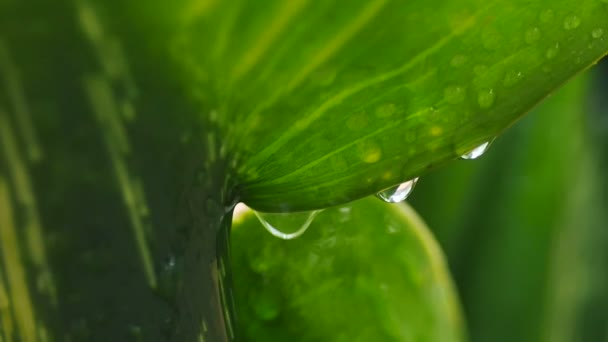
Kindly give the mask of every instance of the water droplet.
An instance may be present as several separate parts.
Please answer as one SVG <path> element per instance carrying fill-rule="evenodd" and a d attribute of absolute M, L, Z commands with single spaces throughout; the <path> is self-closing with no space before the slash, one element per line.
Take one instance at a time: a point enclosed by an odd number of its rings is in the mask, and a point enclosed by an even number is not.
<path fill-rule="evenodd" d="M 411 193 L 417 182 L 419 178 L 415 178 L 408 181 L 402 183 L 396 186 L 378 192 L 376 196 L 382 200 L 388 203 L 396 203 L 404 201 Z"/>
<path fill-rule="evenodd" d="M 483 109 L 487 109 L 491 107 L 494 103 L 495 99 L 495 94 L 493 89 L 484 89 L 478 92 L 478 102 L 479 106 Z"/>
<path fill-rule="evenodd" d="M 446 101 L 451 104 L 456 104 L 460 103 L 464 101 L 466 97 L 466 92 L 464 88 L 460 86 L 448 86 L 444 91 L 444 96 Z"/>
<path fill-rule="evenodd" d="M 539 40 L 541 36 L 541 32 L 540 31 L 537 27 L 534 27 L 526 31 L 524 39 L 527 44 L 533 44 Z"/>
<path fill-rule="evenodd" d="M 462 159 L 469 160 L 476 159 L 483 155 L 488 149 L 492 141 L 488 141 L 481 144 L 468 152 L 462 154 L 460 158 Z"/>
<path fill-rule="evenodd" d="M 575 29 L 579 26 L 581 22 L 579 17 L 573 14 L 572 15 L 568 15 L 564 20 L 564 27 L 566 30 L 570 30 Z"/>
<path fill-rule="evenodd" d="M 450 63 L 453 67 L 459 67 L 465 64 L 467 60 L 467 57 L 463 55 L 457 55 L 453 57 Z"/>
<path fill-rule="evenodd" d="M 302 235 L 309 227 L 320 210 L 313 211 L 286 213 L 264 213 L 255 211 L 255 213 L 262 225 L 274 236 L 286 240 L 294 239 Z"/>
<path fill-rule="evenodd" d="M 397 108 L 395 104 L 391 103 L 387 103 L 382 105 L 377 108 L 375 112 L 376 116 L 380 118 L 384 118 L 392 116 L 395 112 Z"/>
<path fill-rule="evenodd" d="M 591 33 L 592 38 L 597 39 L 602 37 L 604 32 L 602 28 L 595 28 Z"/>
<path fill-rule="evenodd" d="M 515 85 L 520 82 L 523 78 L 523 73 L 519 71 L 511 71 L 506 73 L 504 78 L 503 81 L 503 85 L 506 87 L 511 87 Z"/>
<path fill-rule="evenodd" d="M 558 42 L 557 42 L 547 50 L 545 55 L 547 59 L 552 59 L 556 57 L 559 52 L 560 47 Z"/>
<path fill-rule="evenodd" d="M 368 140 L 361 142 L 357 145 L 358 152 L 363 162 L 371 164 L 371 163 L 375 163 L 380 160 L 382 155 L 382 151 L 378 145 L 375 142 Z"/>

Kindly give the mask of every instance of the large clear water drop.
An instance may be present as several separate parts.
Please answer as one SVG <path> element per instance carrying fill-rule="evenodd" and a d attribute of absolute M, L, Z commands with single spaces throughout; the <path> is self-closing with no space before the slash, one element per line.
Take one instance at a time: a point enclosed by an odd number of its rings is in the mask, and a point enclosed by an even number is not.
<path fill-rule="evenodd" d="M 473 149 L 461 155 L 461 159 L 469 160 L 474 159 L 476 159 L 483 155 L 488 149 L 491 143 L 491 141 L 487 141 L 479 145 Z"/>
<path fill-rule="evenodd" d="M 408 181 L 402 183 L 396 186 L 378 192 L 376 196 L 382 200 L 388 203 L 396 203 L 404 201 L 411 193 L 417 182 L 419 178 L 415 178 Z"/>
<path fill-rule="evenodd" d="M 259 220 L 266 229 L 269 232 L 274 236 L 286 240 L 294 239 L 302 235 L 309 227 L 320 210 L 313 211 L 284 213 L 266 213 L 254 211 Z"/>

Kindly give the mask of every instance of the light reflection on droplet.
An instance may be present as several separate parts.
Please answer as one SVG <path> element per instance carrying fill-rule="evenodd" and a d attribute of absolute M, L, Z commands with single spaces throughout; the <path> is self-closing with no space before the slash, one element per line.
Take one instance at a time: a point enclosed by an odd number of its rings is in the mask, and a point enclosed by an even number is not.
<path fill-rule="evenodd" d="M 286 240 L 295 239 L 303 234 L 309 227 L 320 210 L 315 210 L 313 211 L 286 213 L 266 213 L 254 211 L 259 220 L 266 229 L 269 232 L 274 236 Z"/>
<path fill-rule="evenodd" d="M 488 141 L 481 144 L 468 152 L 465 153 L 461 155 L 461 159 L 469 160 L 476 159 L 483 155 L 488 149 L 492 141 Z"/>
<path fill-rule="evenodd" d="M 377 197 L 384 201 L 388 203 L 396 203 L 404 201 L 410 195 L 418 180 L 418 178 L 415 178 L 408 181 L 402 183 L 398 185 L 384 190 L 377 193 Z"/>

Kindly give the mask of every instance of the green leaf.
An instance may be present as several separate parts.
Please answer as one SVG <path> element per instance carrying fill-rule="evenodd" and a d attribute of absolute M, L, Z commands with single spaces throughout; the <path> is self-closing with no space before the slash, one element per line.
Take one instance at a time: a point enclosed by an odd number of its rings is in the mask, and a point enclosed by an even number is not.
<path fill-rule="evenodd" d="M 306 233 L 298 239 L 283 241 L 266 232 L 252 211 L 236 216 L 232 234 L 232 258 L 235 300 L 241 337 L 245 341 L 450 341 L 463 341 L 464 333 L 458 303 L 440 249 L 420 218 L 407 205 L 389 205 L 375 198 L 368 198 L 340 207 L 330 208 L 318 214 Z"/>
<path fill-rule="evenodd" d="M 212 114 L 224 131 L 224 146 L 241 185 L 241 196 L 250 206 L 266 211 L 300 210 L 325 207 L 356 199 L 423 174 L 428 170 L 451 160 L 497 135 L 548 94 L 575 74 L 595 62 L 608 51 L 608 4 L 601 0 L 551 0 L 375 1 L 276 1 L 209 1 L 180 20 L 178 53 L 188 80 L 198 80 L 193 91 L 205 104 L 215 108 Z"/>

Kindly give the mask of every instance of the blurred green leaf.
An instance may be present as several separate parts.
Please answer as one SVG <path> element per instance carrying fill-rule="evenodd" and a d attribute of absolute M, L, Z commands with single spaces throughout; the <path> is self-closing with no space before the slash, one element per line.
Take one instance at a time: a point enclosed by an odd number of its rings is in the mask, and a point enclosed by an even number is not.
<path fill-rule="evenodd" d="M 224 131 L 224 151 L 230 157 L 240 183 L 242 199 L 254 208 L 266 211 L 304 210 L 344 203 L 410 179 L 451 160 L 497 135 L 558 86 L 599 59 L 608 49 L 608 4 L 600 0 L 591 0 L 574 3 L 570 0 L 548 1 L 511 0 L 349 1 L 347 5 L 340 1 L 211 1 L 187 11 L 181 19 L 175 52 L 187 72 L 188 82 L 196 84 L 193 90 L 205 105 L 215 109 L 211 115 Z"/>
<path fill-rule="evenodd" d="M 266 232 L 251 210 L 235 218 L 232 235 L 232 258 L 235 298 L 242 341 L 462 341 L 464 337 L 459 307 L 441 252 L 428 230 L 412 209 L 404 205 L 388 205 L 375 198 L 368 198 L 340 207 L 330 208 L 320 213 L 305 234 L 296 240 L 283 241 Z"/>

